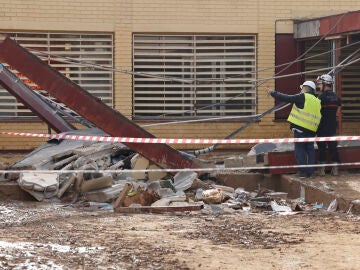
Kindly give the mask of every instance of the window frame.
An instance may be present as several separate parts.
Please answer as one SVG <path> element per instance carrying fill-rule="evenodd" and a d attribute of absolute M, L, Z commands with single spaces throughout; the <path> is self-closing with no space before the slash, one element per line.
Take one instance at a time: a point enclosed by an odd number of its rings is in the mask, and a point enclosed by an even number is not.
<path fill-rule="evenodd" d="M 227 116 L 246 116 L 251 117 L 257 113 L 257 91 L 256 87 L 257 69 L 257 34 L 193 34 L 133 33 L 133 119 L 140 120 L 199 119 L 203 118 Z M 231 78 L 222 82 L 221 79 L 237 75 L 242 72 L 244 78 Z M 175 78 L 175 80 L 167 80 L 162 77 Z M 191 83 L 186 82 L 189 80 L 198 80 Z M 147 76 L 141 76 L 137 73 L 143 73 Z M 223 104 L 218 104 L 221 100 Z"/>
<path fill-rule="evenodd" d="M 88 92 L 101 100 L 108 105 L 114 107 L 114 74 L 113 70 L 114 62 L 114 33 L 74 32 L 54 32 L 48 31 L 44 32 L 32 31 L 1 31 L 18 42 L 22 46 L 68 78 Z M 21 103 L 4 88 L 0 86 L 0 120 L 4 121 L 11 120 L 34 120 L 39 118 Z M 37 91 L 46 97 L 57 102 L 53 97 L 34 83 L 25 76 L 17 71 L 15 67 L 10 67 L 7 63 L 3 63 L 6 67 L 23 81 L 28 86 L 35 91 Z M 109 66 L 111 70 L 101 70 L 92 68 L 91 64 Z M 65 62 L 67 59 L 85 63 L 85 66 L 78 63 Z M 54 57 L 60 57 L 57 61 Z M 67 107 L 65 105 L 60 103 L 62 106 Z"/>

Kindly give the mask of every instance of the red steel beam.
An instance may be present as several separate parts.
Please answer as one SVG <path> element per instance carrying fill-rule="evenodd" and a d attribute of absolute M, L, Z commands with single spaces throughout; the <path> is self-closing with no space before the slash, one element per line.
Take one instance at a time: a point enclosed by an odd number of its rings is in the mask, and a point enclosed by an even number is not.
<path fill-rule="evenodd" d="M 7 36 L 0 33 L 0 60 L 9 64 L 25 75 L 31 80 L 50 93 L 60 101 L 105 132 L 112 136 L 124 137 L 147 138 L 154 138 L 154 136 L 134 123 L 117 111 L 111 108 L 73 82 L 29 52 Z M 176 150 L 165 144 L 153 144 L 125 143 L 129 148 L 135 151 L 164 168 L 199 168 L 204 166 L 198 159 L 192 160 L 186 157 Z"/>
<path fill-rule="evenodd" d="M 54 109 L 52 108 L 42 100 L 26 85 L 18 78 L 1 64 L 0 65 L 0 84 L 4 86 L 8 91 L 10 93 L 23 103 L 27 107 L 35 114 L 48 124 L 51 128 L 58 132 L 65 132 L 73 130 L 76 130 L 76 128 L 68 122 L 54 112 Z"/>

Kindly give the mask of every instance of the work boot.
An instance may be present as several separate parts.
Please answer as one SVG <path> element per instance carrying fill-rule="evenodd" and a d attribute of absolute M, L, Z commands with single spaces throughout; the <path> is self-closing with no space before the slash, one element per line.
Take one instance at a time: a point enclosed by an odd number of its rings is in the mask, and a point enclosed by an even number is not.
<path fill-rule="evenodd" d="M 325 167 L 323 166 L 324 167 L 319 167 L 317 173 L 319 176 L 325 176 Z"/>
<path fill-rule="evenodd" d="M 294 176 L 298 178 L 306 178 L 307 176 L 308 175 L 304 172 L 297 172 Z"/>
<path fill-rule="evenodd" d="M 309 173 L 306 175 L 308 176 L 306 177 L 311 179 L 316 178 L 316 174 L 314 173 Z"/>
<path fill-rule="evenodd" d="M 331 174 L 334 176 L 338 176 L 339 174 L 339 168 L 336 164 L 335 166 L 333 166 L 331 170 Z"/>

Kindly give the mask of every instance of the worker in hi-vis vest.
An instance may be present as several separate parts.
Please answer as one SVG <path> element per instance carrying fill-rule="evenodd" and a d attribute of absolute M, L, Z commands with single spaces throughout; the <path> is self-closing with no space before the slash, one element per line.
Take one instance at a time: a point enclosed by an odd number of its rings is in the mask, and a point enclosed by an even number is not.
<path fill-rule="evenodd" d="M 294 138 L 302 138 L 315 137 L 321 118 L 321 101 L 315 96 L 316 84 L 312 81 L 305 81 L 300 87 L 301 91 L 299 94 L 293 95 L 289 95 L 283 94 L 274 90 L 268 89 L 267 92 L 274 98 L 284 102 L 288 102 L 294 104 L 287 120 L 290 122 L 290 128 L 294 134 Z M 314 142 L 295 142 L 294 146 L 295 157 L 298 165 L 310 165 L 315 163 Z M 302 178 L 314 176 L 314 167 L 308 166 L 310 167 L 299 167 L 298 169 L 297 176 Z"/>

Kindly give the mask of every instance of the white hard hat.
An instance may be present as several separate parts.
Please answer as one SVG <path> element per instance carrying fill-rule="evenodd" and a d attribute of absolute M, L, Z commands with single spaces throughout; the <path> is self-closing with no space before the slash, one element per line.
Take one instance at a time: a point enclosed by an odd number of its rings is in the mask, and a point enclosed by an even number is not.
<path fill-rule="evenodd" d="M 312 81 L 306 81 L 301 85 L 303 86 L 307 86 L 311 88 L 312 90 L 316 90 L 316 86 L 314 82 Z"/>
<path fill-rule="evenodd" d="M 320 83 L 331 84 L 329 85 L 333 84 L 333 79 L 331 75 L 327 74 L 322 74 L 324 75 L 318 76 L 316 81 L 318 82 L 316 83 Z"/>

